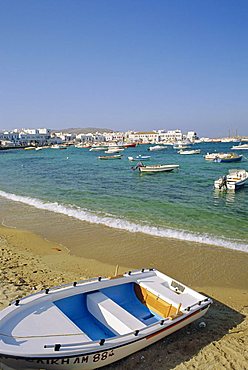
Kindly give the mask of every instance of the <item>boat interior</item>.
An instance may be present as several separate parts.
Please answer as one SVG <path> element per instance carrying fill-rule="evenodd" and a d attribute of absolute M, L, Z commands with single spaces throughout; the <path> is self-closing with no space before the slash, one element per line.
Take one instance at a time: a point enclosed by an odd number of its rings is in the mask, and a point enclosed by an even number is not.
<path fill-rule="evenodd" d="M 54 305 L 81 330 L 85 333 L 87 339 L 92 341 L 110 338 L 119 335 L 123 335 L 140 330 L 165 318 L 174 318 L 182 314 L 179 307 L 175 307 L 168 303 L 138 284 L 132 282 L 120 285 L 108 287 L 98 290 L 75 295 L 55 301 Z"/>

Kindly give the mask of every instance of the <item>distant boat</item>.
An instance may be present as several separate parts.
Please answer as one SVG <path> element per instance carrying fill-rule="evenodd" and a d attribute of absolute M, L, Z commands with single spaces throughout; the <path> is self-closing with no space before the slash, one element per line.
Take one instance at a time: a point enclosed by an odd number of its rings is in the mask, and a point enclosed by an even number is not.
<path fill-rule="evenodd" d="M 219 190 L 221 191 L 226 190 L 236 190 L 240 188 L 241 187 L 243 187 L 248 180 L 248 172 L 245 171 L 247 170 L 241 169 L 231 169 L 228 174 L 220 178 L 214 182 L 214 187 Z"/>
<path fill-rule="evenodd" d="M 51 148 L 52 149 L 58 149 L 62 150 L 63 149 L 67 149 L 67 146 L 66 145 L 62 145 L 54 144 L 56 145 L 52 145 Z"/>
<path fill-rule="evenodd" d="M 102 160 L 108 160 L 121 159 L 122 157 L 122 155 L 120 155 L 116 154 L 118 155 L 106 156 L 99 156 L 98 158 Z"/>
<path fill-rule="evenodd" d="M 129 156 L 128 159 L 130 161 L 142 161 L 140 160 L 145 161 L 150 160 L 151 156 L 137 155 L 139 156 L 133 157 Z"/>
<path fill-rule="evenodd" d="M 200 149 L 196 149 L 194 150 L 180 150 L 178 153 L 182 155 L 189 155 L 200 154 L 201 152 L 201 150 Z"/>
<path fill-rule="evenodd" d="M 204 295 L 193 290 L 182 283 L 154 269 L 144 269 L 130 272 L 112 277 L 100 277 L 44 290 L 13 302 L 0 313 L 1 321 L 0 344 L 1 363 L 4 369 L 62 369 L 66 370 L 93 369 L 108 365 L 144 348 L 156 342 L 191 323 L 205 315 L 212 303 L 211 299 Z"/>
<path fill-rule="evenodd" d="M 24 150 L 33 150 L 37 149 L 33 146 L 29 146 L 31 147 L 25 147 Z"/>
<path fill-rule="evenodd" d="M 124 149 L 122 148 L 116 147 L 112 147 L 114 148 L 110 148 L 106 151 L 104 152 L 107 154 L 111 154 L 118 153 L 122 151 L 124 151 Z"/>
<path fill-rule="evenodd" d="M 135 147 L 138 145 L 135 143 L 125 143 L 122 145 L 124 147 L 122 148 Z"/>
<path fill-rule="evenodd" d="M 92 147 L 88 150 L 91 151 L 102 151 L 106 150 L 106 147 Z"/>
<path fill-rule="evenodd" d="M 43 149 L 43 147 L 36 147 L 35 150 L 38 151 Z"/>
<path fill-rule="evenodd" d="M 137 165 L 133 170 L 137 169 L 142 173 L 150 173 L 165 172 L 169 172 L 179 168 L 179 165 L 165 165 L 161 164 L 155 165 L 151 165 L 147 166 L 142 164 L 144 163 L 141 162 L 137 164 Z"/>
<path fill-rule="evenodd" d="M 234 150 L 248 150 L 248 144 L 239 144 L 241 145 L 234 146 L 230 149 Z"/>
<path fill-rule="evenodd" d="M 150 151 L 158 151 L 167 149 L 167 147 L 163 145 L 155 145 L 157 146 L 152 146 L 147 149 Z"/>

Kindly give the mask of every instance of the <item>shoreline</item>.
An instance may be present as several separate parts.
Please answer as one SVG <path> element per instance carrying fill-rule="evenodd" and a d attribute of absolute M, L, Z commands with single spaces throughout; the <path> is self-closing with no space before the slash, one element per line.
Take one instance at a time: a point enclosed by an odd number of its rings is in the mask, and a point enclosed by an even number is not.
<path fill-rule="evenodd" d="M 222 278 L 216 284 L 214 275 L 211 280 L 213 284 L 206 284 L 200 273 L 193 283 L 188 283 L 181 277 L 185 276 L 190 281 L 195 272 L 202 265 L 196 266 L 200 262 L 198 253 L 192 257 L 192 265 L 184 267 L 183 272 L 181 262 L 171 267 L 169 272 L 167 266 L 163 267 L 164 272 L 186 283 L 194 289 L 198 290 L 214 299 L 214 303 L 203 320 L 207 325 L 204 329 L 199 329 L 199 321 L 193 324 L 142 351 L 136 353 L 123 360 L 108 367 L 109 368 L 126 370 L 132 368 L 149 370 L 153 366 L 157 369 L 165 370 L 174 369 L 181 370 L 193 368 L 202 369 L 210 368 L 215 369 L 245 369 L 248 359 L 246 348 L 248 348 L 248 290 L 244 276 L 239 270 L 238 263 L 234 263 L 236 274 L 235 285 L 223 278 L 229 274 L 227 270 L 217 274 Z M 10 301 L 41 289 L 99 275 L 111 276 L 114 272 L 114 265 L 99 262 L 95 260 L 74 255 L 65 246 L 28 231 L 0 226 L 0 249 L 2 262 L 0 272 L 0 309 L 7 305 Z M 231 251 L 223 252 L 223 247 L 217 252 L 212 250 L 215 259 L 217 255 L 228 265 L 229 261 L 236 259 L 240 262 L 246 254 L 241 252 Z M 132 265 L 120 266 L 120 274 L 130 268 L 141 267 Z M 177 248 L 177 258 L 182 251 L 180 246 L 174 246 L 174 255 Z M 190 246 L 185 246 L 184 251 L 184 258 L 190 251 Z M 210 251 L 203 253 L 203 260 L 209 256 Z M 219 270 L 223 269 L 224 264 L 220 264 Z M 167 246 L 167 254 L 172 251 Z M 94 274 L 97 270 L 100 274 Z"/>

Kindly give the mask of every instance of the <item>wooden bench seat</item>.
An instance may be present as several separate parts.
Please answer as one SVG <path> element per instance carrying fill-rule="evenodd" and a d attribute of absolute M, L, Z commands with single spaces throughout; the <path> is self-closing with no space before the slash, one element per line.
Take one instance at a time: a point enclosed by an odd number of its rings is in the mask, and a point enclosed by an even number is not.
<path fill-rule="evenodd" d="M 100 322 L 109 329 L 116 334 L 122 335 L 129 333 L 133 331 L 142 329 L 147 326 L 120 306 L 101 292 L 98 291 L 87 295 L 87 307 L 90 313 Z"/>

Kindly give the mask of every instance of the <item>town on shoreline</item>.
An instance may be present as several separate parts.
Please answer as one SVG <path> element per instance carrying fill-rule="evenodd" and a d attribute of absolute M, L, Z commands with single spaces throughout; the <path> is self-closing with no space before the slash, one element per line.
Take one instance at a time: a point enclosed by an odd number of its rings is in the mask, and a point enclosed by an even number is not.
<path fill-rule="evenodd" d="M 68 145 L 77 145 L 88 146 L 95 145 L 127 143 L 138 144 L 172 144 L 186 142 L 190 143 L 213 142 L 235 142 L 248 141 L 248 136 L 231 136 L 220 138 L 199 137 L 195 131 L 188 131 L 187 133 L 183 133 L 180 129 L 172 130 L 135 131 L 117 132 L 109 130 L 104 131 L 100 129 L 93 129 L 89 132 L 85 131 L 88 129 L 66 129 L 58 132 L 47 128 L 41 128 L 37 129 L 15 129 L 11 131 L 4 131 L 0 132 L 0 149 L 9 149 L 29 147 L 40 147 L 65 144 Z"/>

